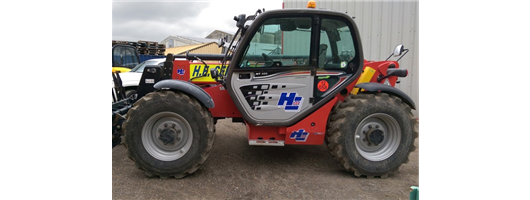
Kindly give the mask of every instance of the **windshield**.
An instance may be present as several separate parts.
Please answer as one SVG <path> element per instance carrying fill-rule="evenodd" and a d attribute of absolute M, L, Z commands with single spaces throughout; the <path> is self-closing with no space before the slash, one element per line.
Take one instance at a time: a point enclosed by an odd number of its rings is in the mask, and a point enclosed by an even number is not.
<path fill-rule="evenodd" d="M 308 17 L 283 17 L 279 18 L 272 18 L 264 22 L 254 34 L 248 46 L 241 62 L 238 66 L 241 68 L 252 67 L 258 67 L 289 66 L 309 66 L 310 50 L 312 26 L 312 19 Z"/>
<path fill-rule="evenodd" d="M 155 60 L 147 60 L 139 64 L 133 68 L 132 68 L 130 72 L 131 72 L 143 73 L 143 69 L 144 71 L 145 66 L 150 65 L 158 65 L 162 63 L 163 63 L 163 61 Z"/>

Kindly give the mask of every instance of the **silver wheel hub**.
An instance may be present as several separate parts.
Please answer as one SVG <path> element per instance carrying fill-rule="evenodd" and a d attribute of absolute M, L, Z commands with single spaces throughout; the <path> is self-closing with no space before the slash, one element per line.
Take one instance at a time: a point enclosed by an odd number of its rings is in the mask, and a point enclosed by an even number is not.
<path fill-rule="evenodd" d="M 154 115 L 149 118 L 144 125 L 142 131 L 142 142 L 147 152 L 152 156 L 159 160 L 166 161 L 171 161 L 179 159 L 189 151 L 193 138 L 191 127 L 187 121 L 181 115 L 171 112 L 162 112 Z"/>
<path fill-rule="evenodd" d="M 365 134 L 365 139 L 369 146 L 373 145 L 378 146 L 384 139 L 384 131 L 378 128 L 371 128 L 367 131 L 364 131 L 363 129 L 363 134 Z M 378 125 L 377 127 L 379 127 Z"/>
<path fill-rule="evenodd" d="M 169 128 L 167 123 L 164 123 L 164 127 L 162 128 L 163 127 L 158 128 L 158 132 L 161 134 L 158 136 L 158 140 L 160 140 L 163 144 L 164 145 L 175 145 L 175 141 L 181 141 L 181 137 L 179 137 L 179 133 L 183 132 L 182 131 L 179 126 L 178 129 L 177 127 L 178 125 L 175 123 L 171 123 L 171 128 L 170 126 Z"/>
<path fill-rule="evenodd" d="M 363 119 L 355 131 L 355 146 L 360 155 L 366 159 L 372 161 L 381 161 L 386 159 L 395 153 L 401 140 L 401 134 L 400 127 L 396 120 L 388 114 L 380 113 L 376 113 L 371 115 L 370 115 Z"/>

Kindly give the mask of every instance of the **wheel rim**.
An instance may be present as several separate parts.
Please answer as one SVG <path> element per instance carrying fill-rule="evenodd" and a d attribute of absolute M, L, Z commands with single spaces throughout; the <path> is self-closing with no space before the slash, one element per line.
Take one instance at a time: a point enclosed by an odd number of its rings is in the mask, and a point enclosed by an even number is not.
<path fill-rule="evenodd" d="M 401 139 L 401 134 L 400 127 L 396 120 L 388 114 L 380 113 L 375 113 L 363 119 L 355 131 L 355 146 L 360 155 L 366 159 L 372 161 L 382 161 L 394 154 L 399 146 Z"/>
<path fill-rule="evenodd" d="M 149 118 L 144 125 L 142 131 L 142 142 L 147 152 L 152 156 L 159 160 L 166 161 L 171 161 L 179 159 L 189 151 L 193 140 L 193 136 L 191 127 L 185 118 L 178 114 L 171 112 L 162 112 L 154 115 Z"/>

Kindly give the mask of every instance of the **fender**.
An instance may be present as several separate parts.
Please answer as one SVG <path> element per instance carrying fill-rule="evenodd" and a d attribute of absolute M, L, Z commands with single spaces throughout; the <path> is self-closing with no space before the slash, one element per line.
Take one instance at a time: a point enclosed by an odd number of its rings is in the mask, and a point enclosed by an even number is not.
<path fill-rule="evenodd" d="M 400 98 L 411 107 L 411 108 L 416 110 L 415 105 L 412 99 L 406 94 L 402 91 L 394 87 L 379 83 L 368 82 L 366 83 L 361 83 L 354 86 L 356 88 L 360 88 L 365 90 L 369 92 L 383 92 L 387 93 L 392 94 Z"/>
<path fill-rule="evenodd" d="M 210 95 L 201 88 L 194 84 L 187 82 L 179 80 L 171 79 L 168 79 L 157 82 L 153 87 L 158 90 L 162 89 L 167 88 L 184 92 L 196 98 L 197 99 L 204 105 L 210 109 L 215 107 L 213 100 Z"/>

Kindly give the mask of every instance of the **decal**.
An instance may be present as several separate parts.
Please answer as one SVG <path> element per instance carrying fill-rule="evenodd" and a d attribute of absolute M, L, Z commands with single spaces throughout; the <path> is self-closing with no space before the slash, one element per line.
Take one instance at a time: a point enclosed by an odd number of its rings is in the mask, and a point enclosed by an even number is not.
<path fill-rule="evenodd" d="M 337 76 L 345 74 L 345 72 L 331 71 L 317 71 L 316 75 L 319 76 L 329 76 L 329 75 L 333 76 Z"/>
<path fill-rule="evenodd" d="M 249 85 L 241 86 L 240 89 L 242 94 L 245 95 L 245 98 L 249 106 L 254 110 L 262 110 L 260 106 L 261 105 L 267 105 L 270 103 L 266 100 L 270 100 L 272 97 L 265 96 L 268 94 L 269 84 L 257 84 L 255 85 Z M 275 104 L 277 102 L 273 101 L 275 102 L 271 104 Z"/>
<path fill-rule="evenodd" d="M 279 75 L 280 77 L 283 76 L 289 76 L 304 75 L 308 76 L 312 73 L 309 71 L 303 71 L 299 72 L 290 72 Z"/>
<path fill-rule="evenodd" d="M 317 87 L 319 91 L 324 92 L 324 91 L 328 90 L 329 86 L 329 83 L 325 80 L 321 80 L 317 85 Z"/>
<path fill-rule="evenodd" d="M 277 106 L 284 106 L 284 110 L 287 112 L 299 112 L 303 102 L 303 97 L 301 96 L 297 96 L 297 93 L 295 92 L 287 93 L 285 92 L 281 93 Z"/>
<path fill-rule="evenodd" d="M 145 79 L 145 83 L 149 84 L 153 84 L 155 82 L 154 79 Z"/>
<path fill-rule="evenodd" d="M 209 64 L 206 68 L 204 64 L 190 64 L 190 72 L 189 70 L 190 75 L 190 79 L 195 77 L 206 76 L 206 77 L 197 78 L 192 81 L 195 82 L 199 82 L 203 81 L 210 82 L 216 82 L 211 77 L 209 68 L 215 67 L 219 73 L 221 75 L 222 75 L 226 76 L 227 72 L 227 66 L 223 66 L 214 64 Z"/>
<path fill-rule="evenodd" d="M 185 70 L 183 69 L 178 69 L 177 72 L 177 74 L 182 75 L 186 74 L 185 73 Z"/>
<path fill-rule="evenodd" d="M 307 131 L 306 133 L 304 129 L 299 129 L 298 131 L 294 131 L 292 134 L 291 132 L 290 139 L 295 139 L 296 142 L 305 142 L 307 139 L 309 135 L 309 134 Z"/>
<path fill-rule="evenodd" d="M 264 76 L 268 75 L 268 72 L 257 72 L 256 71 L 255 76 Z"/>

